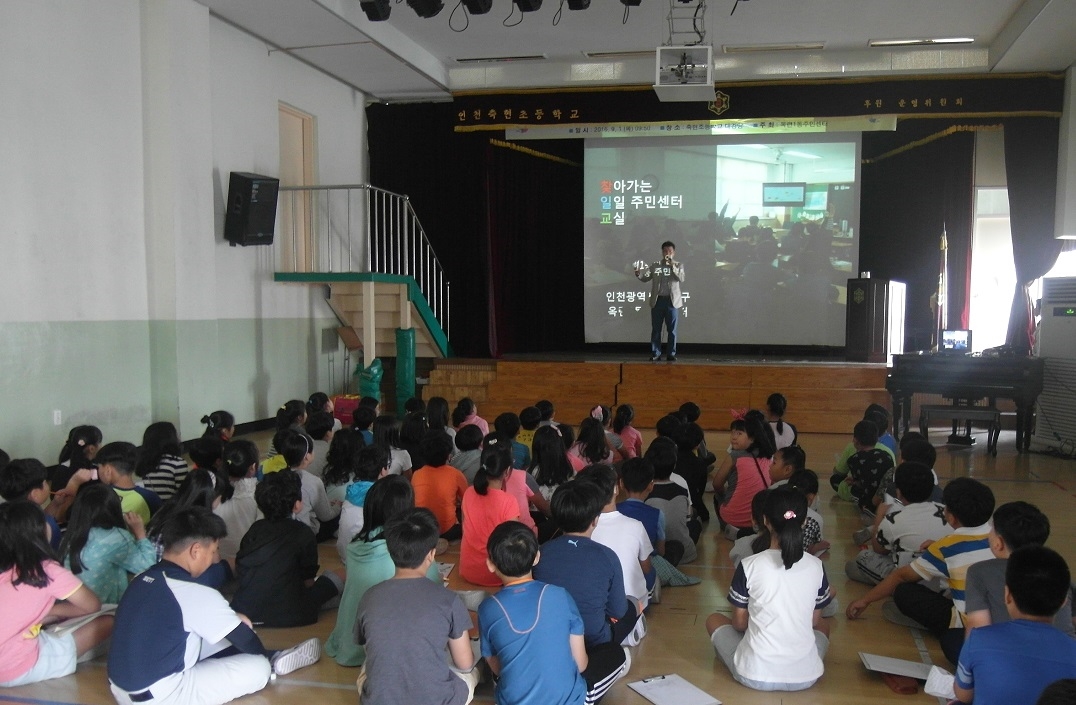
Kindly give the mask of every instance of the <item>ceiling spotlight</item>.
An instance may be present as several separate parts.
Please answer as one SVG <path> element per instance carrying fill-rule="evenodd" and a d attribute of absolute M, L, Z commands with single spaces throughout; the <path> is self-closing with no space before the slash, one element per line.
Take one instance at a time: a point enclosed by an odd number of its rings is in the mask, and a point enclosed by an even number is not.
<path fill-rule="evenodd" d="M 531 12 L 539 10 L 542 4 L 542 0 L 513 0 L 514 4 L 519 8 L 521 12 Z"/>
<path fill-rule="evenodd" d="M 420 18 L 430 18 L 436 16 L 444 7 L 442 0 L 407 0 L 407 4 L 411 7 Z"/>
<path fill-rule="evenodd" d="M 568 0 L 567 3 L 570 10 L 585 10 L 589 8 L 592 0 Z"/>
<path fill-rule="evenodd" d="M 360 7 L 370 21 L 383 21 L 388 20 L 391 10 L 391 6 L 389 0 L 361 0 Z"/>
<path fill-rule="evenodd" d="M 461 0 L 470 15 L 479 15 L 488 13 L 491 9 L 492 5 L 492 0 Z"/>

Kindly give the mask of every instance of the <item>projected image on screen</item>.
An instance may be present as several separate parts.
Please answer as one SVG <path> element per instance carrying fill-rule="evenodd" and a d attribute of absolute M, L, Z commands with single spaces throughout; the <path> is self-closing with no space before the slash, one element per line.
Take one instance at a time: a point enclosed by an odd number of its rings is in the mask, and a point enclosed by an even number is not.
<path fill-rule="evenodd" d="M 650 334 L 649 284 L 638 280 L 634 274 L 660 265 L 662 241 L 676 243 L 675 259 L 685 267 L 677 338 L 684 343 L 806 345 L 844 346 L 846 282 L 858 271 L 859 193 L 859 135 L 828 135 L 768 136 L 588 140 L 585 148 L 584 229 L 586 342 L 647 342 Z"/>

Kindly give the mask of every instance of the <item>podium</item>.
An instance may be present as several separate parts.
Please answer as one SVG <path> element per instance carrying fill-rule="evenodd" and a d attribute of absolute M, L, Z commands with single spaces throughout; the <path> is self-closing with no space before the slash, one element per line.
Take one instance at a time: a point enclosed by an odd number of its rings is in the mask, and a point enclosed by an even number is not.
<path fill-rule="evenodd" d="M 870 278 L 848 279 L 847 290 L 846 331 L 846 361 L 885 363 L 892 366 L 892 356 L 903 353 L 906 287 L 905 282 Z"/>

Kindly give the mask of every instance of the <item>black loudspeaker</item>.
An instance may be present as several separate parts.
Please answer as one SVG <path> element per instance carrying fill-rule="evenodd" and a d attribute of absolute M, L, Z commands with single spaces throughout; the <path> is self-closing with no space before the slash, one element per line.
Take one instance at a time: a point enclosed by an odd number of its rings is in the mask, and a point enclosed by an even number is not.
<path fill-rule="evenodd" d="M 467 9 L 468 13 L 472 15 L 479 15 L 488 13 L 491 9 L 492 5 L 492 0 L 462 0 L 463 4 Z"/>
<path fill-rule="evenodd" d="M 360 7 L 370 21 L 388 21 L 391 11 L 389 0 L 361 0 Z"/>
<path fill-rule="evenodd" d="M 443 2 L 440 0 L 407 0 L 407 4 L 411 7 L 420 18 L 426 19 L 436 16 L 443 8 Z"/>
<path fill-rule="evenodd" d="M 225 239 L 233 246 L 268 245 L 273 244 L 279 179 L 250 173 L 231 172 L 224 230 Z"/>

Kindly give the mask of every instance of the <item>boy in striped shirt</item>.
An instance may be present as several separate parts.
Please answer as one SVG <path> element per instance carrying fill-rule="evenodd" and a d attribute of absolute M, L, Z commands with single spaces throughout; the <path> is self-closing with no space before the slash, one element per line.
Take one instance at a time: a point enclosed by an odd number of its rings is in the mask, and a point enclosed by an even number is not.
<path fill-rule="evenodd" d="M 965 612 L 965 582 L 968 569 L 972 564 L 993 558 L 989 545 L 990 520 L 994 507 L 994 494 L 985 484 L 970 478 L 956 478 L 948 483 L 943 492 L 946 520 L 954 530 L 952 534 L 932 543 L 921 555 L 909 564 L 894 571 L 865 595 L 848 606 L 846 613 L 851 620 L 860 617 L 870 604 L 891 595 L 894 601 L 883 606 L 883 616 L 898 623 L 923 628 L 939 639 L 946 657 L 955 665 L 964 639 L 963 620 Z M 946 591 L 940 594 L 919 582 L 936 580 L 941 582 Z"/>

